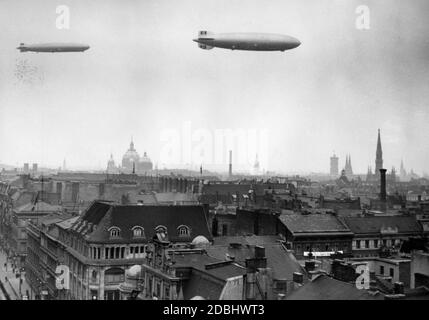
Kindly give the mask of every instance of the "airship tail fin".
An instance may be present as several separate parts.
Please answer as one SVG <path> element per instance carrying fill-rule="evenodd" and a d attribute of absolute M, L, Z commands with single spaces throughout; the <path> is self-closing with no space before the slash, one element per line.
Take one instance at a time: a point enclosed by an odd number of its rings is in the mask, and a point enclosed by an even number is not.
<path fill-rule="evenodd" d="M 199 48 L 207 50 L 213 49 L 213 46 L 211 46 L 201 43 L 198 44 Z"/>
<path fill-rule="evenodd" d="M 25 47 L 25 43 L 20 43 L 19 47 L 16 48 L 20 50 L 20 52 L 24 52 L 27 51 L 27 48 Z"/>

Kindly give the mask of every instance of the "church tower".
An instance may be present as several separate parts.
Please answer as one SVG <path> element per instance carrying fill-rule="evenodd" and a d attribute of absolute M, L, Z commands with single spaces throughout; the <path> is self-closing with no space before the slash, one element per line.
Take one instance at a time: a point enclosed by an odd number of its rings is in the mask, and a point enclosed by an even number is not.
<path fill-rule="evenodd" d="M 344 170 L 347 177 L 350 178 L 353 176 L 353 172 L 351 162 L 351 157 L 352 156 L 348 155 L 346 157 L 346 164 Z"/>
<path fill-rule="evenodd" d="M 339 158 L 334 153 L 332 157 L 330 159 L 330 175 L 335 177 L 338 176 L 339 172 L 338 167 L 338 162 Z"/>
<path fill-rule="evenodd" d="M 380 129 L 378 129 L 378 136 L 376 153 L 375 168 L 375 173 L 378 178 L 380 177 L 380 172 L 379 170 L 383 168 L 383 164 L 382 151 L 380 133 Z"/>

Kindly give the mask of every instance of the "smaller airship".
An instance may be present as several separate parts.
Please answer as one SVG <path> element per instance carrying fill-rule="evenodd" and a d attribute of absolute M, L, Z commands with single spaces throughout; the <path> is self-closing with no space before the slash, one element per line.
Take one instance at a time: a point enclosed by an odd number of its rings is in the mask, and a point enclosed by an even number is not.
<path fill-rule="evenodd" d="M 236 50 L 265 51 L 284 51 L 298 47 L 302 43 L 297 39 L 287 35 L 263 33 L 222 33 L 216 34 L 209 31 L 199 31 L 197 39 L 193 39 L 193 41 L 197 42 L 199 47 L 206 50 L 212 49 L 215 47 Z"/>
<path fill-rule="evenodd" d="M 85 44 L 67 43 L 48 43 L 34 44 L 30 44 L 20 43 L 20 46 L 16 48 L 22 52 L 26 52 L 30 51 L 35 52 L 52 52 L 50 53 L 57 52 L 83 52 L 91 47 Z"/>

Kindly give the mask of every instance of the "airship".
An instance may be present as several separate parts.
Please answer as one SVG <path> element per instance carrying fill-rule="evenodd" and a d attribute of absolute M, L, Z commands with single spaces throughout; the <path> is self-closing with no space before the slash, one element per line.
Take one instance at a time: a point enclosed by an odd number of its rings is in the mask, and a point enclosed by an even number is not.
<path fill-rule="evenodd" d="M 89 46 L 84 44 L 68 43 L 48 43 L 34 44 L 30 44 L 20 43 L 20 46 L 16 48 L 23 52 L 31 51 L 34 52 L 82 52 L 89 49 Z"/>
<path fill-rule="evenodd" d="M 292 49 L 297 47 L 302 43 L 297 39 L 287 35 L 264 33 L 222 33 L 216 34 L 209 31 L 199 31 L 198 38 L 193 39 L 201 49 L 209 50 L 215 47 L 234 50 L 268 51 L 283 51 Z"/>

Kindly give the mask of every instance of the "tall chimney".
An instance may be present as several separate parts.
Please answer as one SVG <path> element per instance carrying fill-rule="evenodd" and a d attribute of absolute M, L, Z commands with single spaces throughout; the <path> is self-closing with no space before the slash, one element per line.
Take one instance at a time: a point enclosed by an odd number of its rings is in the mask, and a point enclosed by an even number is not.
<path fill-rule="evenodd" d="M 380 199 L 382 202 L 386 202 L 386 169 L 380 169 Z"/>
<path fill-rule="evenodd" d="M 232 150 L 230 150 L 229 153 L 229 177 L 232 177 Z"/>

